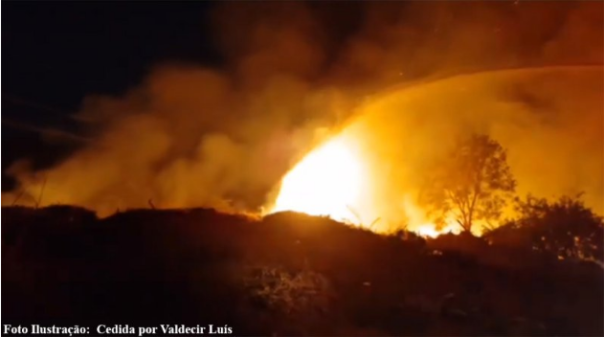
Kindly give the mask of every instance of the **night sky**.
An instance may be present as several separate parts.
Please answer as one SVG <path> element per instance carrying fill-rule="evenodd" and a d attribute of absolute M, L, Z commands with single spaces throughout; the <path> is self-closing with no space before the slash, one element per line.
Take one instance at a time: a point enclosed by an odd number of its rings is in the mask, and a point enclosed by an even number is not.
<path fill-rule="evenodd" d="M 81 97 L 91 92 L 118 93 L 135 84 L 145 73 L 152 64 L 167 60 L 173 60 L 207 64 L 217 59 L 212 50 L 204 20 L 210 3 L 185 4 L 139 3 L 134 2 L 118 3 L 113 2 L 105 3 L 98 2 L 86 3 L 70 2 L 48 3 L 35 3 L 7 2 L 5 6 L 2 38 L 5 49 L 2 60 L 5 65 L 3 94 L 14 96 L 66 110 L 77 109 Z"/>
<path fill-rule="evenodd" d="M 69 117 L 77 111 L 83 98 L 89 93 L 118 94 L 137 84 L 152 65 L 168 61 L 216 66 L 220 66 L 220 55 L 212 47 L 212 41 L 208 35 L 207 18 L 211 3 L 201 2 L 192 3 L 86 2 L 5 2 L 2 29 L 3 52 L 2 61 L 4 67 L 2 75 L 3 170 L 15 159 L 34 154 L 41 158 L 40 165 L 55 160 L 57 151 L 71 151 L 72 147 L 64 143 L 58 148 L 41 140 L 40 130 L 54 127 L 75 132 L 78 128 L 77 122 Z M 40 155 L 41 151 L 51 151 L 48 155 Z"/>

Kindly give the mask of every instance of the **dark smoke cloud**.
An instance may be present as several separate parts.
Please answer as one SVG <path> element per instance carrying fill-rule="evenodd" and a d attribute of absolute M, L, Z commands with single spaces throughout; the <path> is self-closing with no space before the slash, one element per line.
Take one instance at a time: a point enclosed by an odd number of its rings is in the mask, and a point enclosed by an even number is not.
<path fill-rule="evenodd" d="M 5 205 L 21 194 L 20 203 L 33 204 L 46 180 L 42 204 L 71 203 L 93 208 L 104 214 L 130 207 L 146 207 L 150 198 L 157 207 L 211 206 L 232 210 L 256 211 L 270 200 L 281 178 L 306 152 L 336 129 L 346 126 L 355 108 L 384 89 L 399 83 L 481 70 L 557 65 L 603 64 L 603 3 L 593 2 L 447 2 L 313 3 L 275 2 L 263 3 L 226 3 L 218 7 L 209 19 L 215 27 L 215 43 L 221 48 L 226 63 L 220 70 L 182 64 L 157 65 L 138 86 L 118 97 L 92 95 L 86 98 L 77 117 L 87 122 L 91 142 L 59 165 L 37 172 L 20 162 L 8 171 L 21 183 L 19 189 L 2 197 Z M 602 96 L 601 67 L 575 77 L 573 69 L 543 73 L 539 76 L 493 77 L 469 80 L 468 88 L 479 91 L 462 99 L 451 88 L 462 89 L 465 81 L 449 80 L 439 87 L 421 89 L 411 113 L 404 110 L 384 116 L 390 131 L 377 138 L 383 149 L 399 142 L 410 148 L 406 159 L 391 154 L 376 158 L 400 166 L 403 173 L 422 167 L 424 154 L 439 151 L 434 136 L 446 130 L 452 134 L 471 131 L 479 124 L 509 147 L 513 167 L 526 183 L 521 190 L 547 195 L 585 189 L 594 207 L 602 203 Z M 414 143 L 401 139 L 408 136 L 397 130 L 407 130 L 416 118 L 426 118 L 424 126 L 409 136 Z M 528 158 L 544 157 L 542 167 L 536 169 Z M 386 212 L 395 212 L 399 207 L 384 207 Z M 413 188 L 408 182 L 393 186 Z M 399 179 L 412 179 L 416 175 L 411 173 Z M 377 120 L 368 115 L 359 120 Z M 383 195 L 397 195 L 391 189 Z M 362 112 L 376 113 L 375 107 Z M 437 99 L 441 104 L 429 104 Z"/>

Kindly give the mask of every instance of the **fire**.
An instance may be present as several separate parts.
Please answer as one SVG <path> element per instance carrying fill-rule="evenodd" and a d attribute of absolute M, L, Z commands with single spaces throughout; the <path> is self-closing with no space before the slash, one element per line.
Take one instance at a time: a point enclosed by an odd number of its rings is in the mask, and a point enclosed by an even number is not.
<path fill-rule="evenodd" d="M 273 206 L 268 213 L 273 213 L 283 211 L 293 211 L 318 216 L 327 216 L 335 220 L 361 226 L 369 225 L 373 220 L 381 218 L 380 212 L 373 208 L 378 200 L 369 200 L 369 196 L 373 195 L 371 171 L 366 159 L 370 156 L 364 156 L 362 151 L 356 146 L 355 137 L 349 134 L 341 134 L 331 139 L 308 154 L 289 172 L 282 179 L 280 190 Z M 441 234 L 450 233 L 459 233 L 459 229 L 454 221 L 447 221 L 446 225 L 441 228 L 427 220 L 423 211 L 408 194 L 404 194 L 401 206 L 401 212 L 408 220 L 408 229 L 421 236 L 434 238 Z M 372 230 L 385 232 L 389 226 L 385 228 L 371 228 Z"/>
<path fill-rule="evenodd" d="M 403 209 L 409 221 L 411 226 L 410 230 L 421 236 L 426 237 L 434 238 L 442 234 L 451 233 L 456 234 L 460 233 L 460 229 L 451 216 L 446 219 L 446 224 L 440 228 L 435 224 L 428 221 L 425 214 L 413 201 L 409 196 L 406 196 L 403 201 Z"/>
<path fill-rule="evenodd" d="M 460 230 L 457 225 L 448 224 L 444 227 L 438 230 L 436 225 L 431 223 L 421 225 L 417 226 L 412 230 L 419 235 L 425 237 L 435 238 L 440 235 L 450 233 L 455 234 L 459 234 Z"/>
<path fill-rule="evenodd" d="M 421 236 L 434 238 L 441 234 L 436 228 L 437 227 L 431 224 L 426 224 L 416 227 L 415 232 L 419 235 Z"/>
<path fill-rule="evenodd" d="M 354 210 L 355 205 L 359 204 L 364 182 L 365 175 L 362 161 L 358 152 L 351 143 L 341 136 L 332 139 L 307 155 L 283 178 L 280 191 L 271 212 L 286 211 L 295 211 L 320 216 L 328 216 L 336 220 L 360 224 L 360 220 Z"/>

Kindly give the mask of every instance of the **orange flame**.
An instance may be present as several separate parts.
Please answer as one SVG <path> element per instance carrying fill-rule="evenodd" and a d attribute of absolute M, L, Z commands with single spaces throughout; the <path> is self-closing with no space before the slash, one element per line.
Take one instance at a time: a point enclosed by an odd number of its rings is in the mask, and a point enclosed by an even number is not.
<path fill-rule="evenodd" d="M 370 209 L 370 202 L 366 198 L 371 195 L 370 190 L 371 173 L 366 165 L 363 154 L 351 137 L 342 134 L 336 136 L 309 153 L 289 172 L 283 178 L 279 192 L 274 204 L 268 213 L 273 213 L 283 211 L 294 211 L 319 216 L 327 216 L 335 220 L 361 226 L 368 225 L 364 220 L 380 218 L 380 214 Z M 426 219 L 423 211 L 408 197 L 404 197 L 402 209 L 409 221 L 408 229 L 424 237 L 435 237 L 444 233 L 459 233 L 458 227 L 451 221 L 443 228 L 437 229 L 437 226 Z"/>
<path fill-rule="evenodd" d="M 328 216 L 336 220 L 353 223 L 359 225 L 359 221 L 352 210 L 355 205 L 359 204 L 365 174 L 362 162 L 354 148 L 341 137 L 336 137 L 310 153 L 283 178 L 279 195 L 271 212 L 284 211 L 288 210 L 306 213 L 311 215 Z"/>

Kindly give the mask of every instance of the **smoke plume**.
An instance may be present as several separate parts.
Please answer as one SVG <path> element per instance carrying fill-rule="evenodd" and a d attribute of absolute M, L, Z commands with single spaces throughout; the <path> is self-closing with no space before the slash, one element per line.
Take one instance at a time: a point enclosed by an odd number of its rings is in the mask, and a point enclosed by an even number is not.
<path fill-rule="evenodd" d="M 519 181 L 519 191 L 547 197 L 583 191 L 590 206 L 603 213 L 603 105 L 602 63 L 603 57 L 603 3 L 594 2 L 510 2 L 475 3 L 433 2 L 329 3 L 227 3 L 217 6 L 208 19 L 214 26 L 214 44 L 221 49 L 225 63 L 220 69 L 177 63 L 157 65 L 137 86 L 117 97 L 92 94 L 84 99 L 79 115 L 90 142 L 58 165 L 42 170 L 29 169 L 26 160 L 15 164 L 8 172 L 19 181 L 18 189 L 1 197 L 4 205 L 18 199 L 21 204 L 74 204 L 92 208 L 104 216 L 120 209 L 140 207 L 176 207 L 207 206 L 236 211 L 258 211 L 272 199 L 282 177 L 303 155 L 339 129 L 362 140 L 374 171 L 371 215 L 396 219 L 405 208 L 401 201 L 418 188 L 422 170 L 455 136 L 474 131 L 487 132 L 508 149 L 511 168 Z"/>

